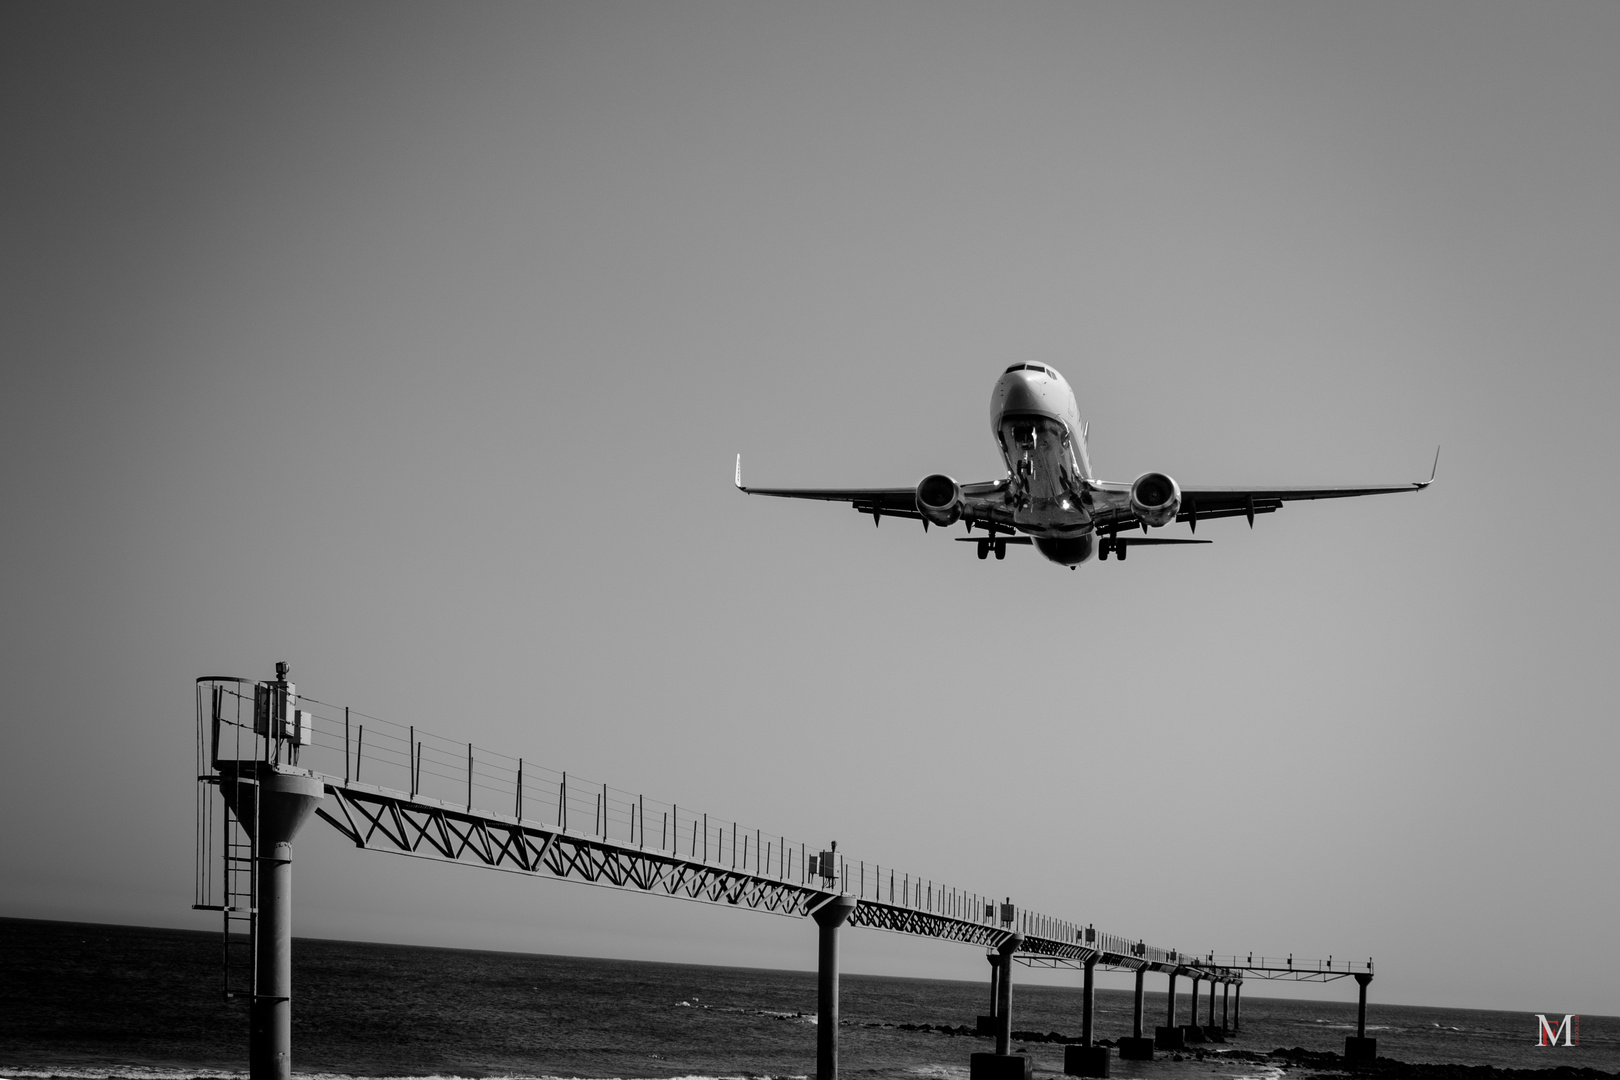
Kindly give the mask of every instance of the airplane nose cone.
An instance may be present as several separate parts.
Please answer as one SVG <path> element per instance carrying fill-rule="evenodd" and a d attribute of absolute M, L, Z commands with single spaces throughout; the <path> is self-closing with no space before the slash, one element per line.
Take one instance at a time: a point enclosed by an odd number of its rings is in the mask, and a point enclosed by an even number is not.
<path fill-rule="evenodd" d="M 1013 372 L 1004 376 L 998 389 L 993 416 L 1009 413 L 1035 413 L 1045 415 L 1055 415 L 1052 406 L 1047 400 L 1039 377 L 1020 372 Z"/>

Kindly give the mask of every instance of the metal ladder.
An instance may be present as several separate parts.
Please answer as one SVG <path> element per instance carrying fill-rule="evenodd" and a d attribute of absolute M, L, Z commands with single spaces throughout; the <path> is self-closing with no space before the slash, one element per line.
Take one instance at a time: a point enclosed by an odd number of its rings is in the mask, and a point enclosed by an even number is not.
<path fill-rule="evenodd" d="M 222 912 L 222 963 L 225 1000 L 251 1002 L 257 988 L 258 878 L 257 821 L 243 822 L 231 807 L 250 806 L 252 814 L 258 814 L 258 799 L 239 788 L 254 786 L 251 780 L 243 781 L 238 771 L 220 772 L 219 759 L 222 726 L 230 724 L 240 736 L 241 720 L 226 720 L 225 691 L 217 685 L 207 700 L 199 694 L 197 876 L 194 909 Z M 219 862 L 215 862 L 214 846 L 219 845 Z"/>
<path fill-rule="evenodd" d="M 223 946 L 222 951 L 225 999 L 251 1002 L 256 989 L 258 870 L 257 846 L 254 837 L 258 828 L 247 828 L 230 808 L 230 804 L 243 805 L 239 800 L 227 800 L 223 812 L 222 877 Z M 220 784 L 240 783 L 235 777 L 220 777 Z M 256 813 L 259 800 L 254 799 L 252 803 Z"/>

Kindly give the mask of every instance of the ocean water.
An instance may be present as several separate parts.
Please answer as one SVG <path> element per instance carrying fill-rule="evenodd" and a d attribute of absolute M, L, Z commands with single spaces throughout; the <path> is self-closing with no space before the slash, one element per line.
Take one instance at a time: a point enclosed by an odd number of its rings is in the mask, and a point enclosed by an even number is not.
<path fill-rule="evenodd" d="M 294 1069 L 299 1075 L 341 1077 L 808 1077 L 815 1070 L 814 974 L 301 939 L 294 949 Z M 246 1072 L 245 1007 L 221 1001 L 218 934 L 116 926 L 0 919 L 0 1077 L 130 1077 L 152 1080 L 237 1076 Z M 847 1077 L 967 1078 L 969 1053 L 991 1049 L 988 1040 L 938 1030 L 971 1024 L 987 1003 L 988 983 L 845 975 L 841 985 L 840 1072 Z M 1581 1016 L 1579 1047 L 1550 1049 L 1534 1047 L 1535 1021 L 1529 1014 L 1383 1005 L 1372 1001 L 1367 1022 L 1383 1056 L 1407 1061 L 1620 1071 L 1620 1018 Z M 1338 1052 L 1354 1026 L 1354 991 L 1320 1002 L 1262 998 L 1246 985 L 1241 1036 L 1176 1062 L 1163 1054 L 1153 1063 L 1112 1062 L 1115 1077 L 1281 1078 L 1319 1070 L 1219 1053 L 1293 1047 Z M 1014 984 L 1014 1029 L 1079 1035 L 1079 990 Z M 1127 991 L 1098 991 L 1098 1038 L 1130 1034 L 1131 998 Z M 1033 1059 L 1038 1075 L 1062 1075 L 1060 1043 L 1014 1042 Z M 1148 1018 L 1163 1016 L 1164 994 L 1148 994 Z"/>

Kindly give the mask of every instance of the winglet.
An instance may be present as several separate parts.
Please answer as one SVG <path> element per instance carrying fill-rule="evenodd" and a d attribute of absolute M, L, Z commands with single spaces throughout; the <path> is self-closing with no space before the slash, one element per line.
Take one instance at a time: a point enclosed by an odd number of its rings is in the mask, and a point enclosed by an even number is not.
<path fill-rule="evenodd" d="M 1431 485 L 1435 480 L 1437 474 L 1438 460 L 1440 453 L 1440 447 L 1437 445 L 1436 453 L 1431 471 L 1431 476 L 1428 481 L 1420 482 L 1416 484 L 1416 489 L 1421 490 Z"/>
<path fill-rule="evenodd" d="M 734 483 L 738 490 L 746 492 L 747 489 L 743 486 L 741 474 L 741 468 L 740 453 L 737 453 L 736 466 Z"/>

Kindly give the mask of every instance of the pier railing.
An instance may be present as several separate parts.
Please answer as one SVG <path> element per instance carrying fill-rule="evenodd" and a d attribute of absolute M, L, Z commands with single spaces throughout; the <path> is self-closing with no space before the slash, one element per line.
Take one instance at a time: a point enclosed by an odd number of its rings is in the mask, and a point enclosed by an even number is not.
<path fill-rule="evenodd" d="M 1366 961 L 1336 960 L 1330 956 L 1326 960 L 1296 958 L 1291 955 L 1284 957 L 1270 957 L 1254 954 L 1225 956 L 1211 953 L 1200 959 L 1206 966 L 1230 970 L 1261 979 L 1275 981 L 1326 981 L 1359 975 L 1371 978 L 1374 972 L 1373 960 L 1369 957 Z"/>
<path fill-rule="evenodd" d="M 850 923 L 995 947 L 1015 933 L 1025 939 L 1020 951 L 1061 961 L 1133 969 L 1229 971 L 1227 964 L 1019 906 L 992 891 L 970 889 L 788 837 L 741 820 L 654 798 L 432 732 L 298 694 L 294 684 L 209 676 L 197 681 L 198 778 L 206 785 L 233 771 L 229 763 L 252 760 L 308 773 L 322 781 L 339 812 L 317 812 L 358 845 L 531 873 L 542 872 L 803 916 L 821 895 L 842 894 L 861 900 Z M 211 907 L 206 862 L 199 858 L 198 907 Z"/>

